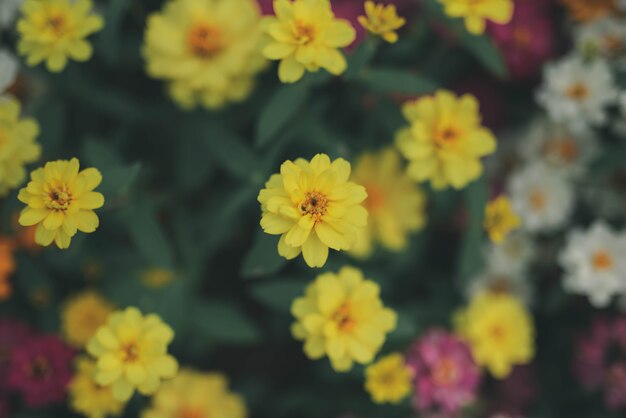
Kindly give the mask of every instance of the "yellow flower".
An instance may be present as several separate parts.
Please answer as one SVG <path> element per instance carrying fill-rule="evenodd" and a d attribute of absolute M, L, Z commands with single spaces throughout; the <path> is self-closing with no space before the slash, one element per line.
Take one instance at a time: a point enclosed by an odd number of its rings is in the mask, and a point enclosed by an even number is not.
<path fill-rule="evenodd" d="M 278 246 L 279 255 L 292 260 L 302 252 L 305 261 L 309 267 L 321 267 L 326 263 L 329 248 L 337 250 L 349 250 L 356 243 L 358 231 L 367 225 L 367 210 L 361 205 L 367 196 L 365 188 L 349 181 L 351 169 L 349 161 L 339 158 L 331 162 L 326 154 L 318 154 L 309 162 L 303 159 L 283 162 L 279 174 L 272 175 L 258 196 L 262 211 L 261 226 L 266 233 L 281 236 Z"/>
<path fill-rule="evenodd" d="M 176 277 L 174 272 L 170 270 L 159 268 L 152 268 L 148 269 L 141 273 L 140 278 L 143 283 L 147 286 L 151 288 L 156 289 L 161 288 L 172 282 Z"/>
<path fill-rule="evenodd" d="M 162 11 L 154 13 L 147 20 L 143 53 L 146 60 L 147 72 L 151 77 L 164 80 L 168 83 L 168 90 L 174 101 L 183 108 L 190 109 L 200 104 L 209 109 L 218 108 L 228 103 L 244 100 L 253 88 L 256 74 L 267 64 L 260 52 L 260 44 L 263 34 L 261 28 L 261 14 L 255 0 L 175 0 L 167 3 Z"/>
<path fill-rule="evenodd" d="M 119 401 L 114 398 L 110 387 L 104 387 L 97 384 L 94 379 L 95 363 L 91 359 L 81 356 L 76 361 L 77 372 L 70 383 L 68 388 L 70 400 L 69 404 L 72 410 L 89 418 L 105 418 L 112 415 L 119 416 L 122 412 L 124 408 L 124 403 Z"/>
<path fill-rule="evenodd" d="M 521 225 L 521 220 L 515 212 L 509 199 L 505 196 L 500 196 L 487 204 L 484 225 L 491 240 L 495 243 L 501 243 L 508 235 L 511 232 Z"/>
<path fill-rule="evenodd" d="M 26 179 L 26 173 L 24 166 L 37 160 L 41 153 L 41 147 L 34 141 L 39 134 L 39 126 L 35 120 L 30 118 L 20 119 L 20 105 L 18 101 L 12 98 L 1 98 L 0 103 L 0 197 L 6 196 L 11 190 L 19 186 Z"/>
<path fill-rule="evenodd" d="M 405 360 L 403 355 L 399 353 L 394 353 L 380 359 L 375 363 L 367 367 L 365 371 L 366 380 L 365 387 L 375 403 L 381 404 L 386 403 L 392 403 L 396 404 L 409 395 L 412 389 L 412 380 L 413 376 L 411 371 L 406 365 Z"/>
<path fill-rule="evenodd" d="M 278 74 L 280 80 L 284 83 L 293 83 L 301 79 L 305 71 L 316 72 L 322 67 L 335 76 L 345 72 L 347 65 L 345 58 L 338 49 L 350 45 L 356 37 L 356 32 L 347 20 L 336 19 L 329 0 L 274 0 L 274 7 L 275 16 L 267 17 L 266 30 L 271 40 L 263 50 L 263 55 L 267 58 L 273 60 L 281 60 Z"/>
<path fill-rule="evenodd" d="M 110 314 L 107 323 L 99 328 L 87 345 L 87 350 L 97 361 L 94 377 L 98 384 L 104 386 L 111 386 L 115 399 L 122 401 L 127 401 L 137 388 L 141 394 L 150 395 L 156 392 L 163 379 L 169 379 L 174 377 L 178 371 L 178 364 L 174 358 L 167 354 L 167 349 L 174 337 L 174 331 L 163 322 L 157 315 L 151 314 L 145 316 L 137 309 L 132 306 L 122 311 L 117 311 Z"/>
<path fill-rule="evenodd" d="M 529 363 L 534 355 L 534 329 L 531 316 L 522 303 L 508 293 L 501 293 L 487 292 L 479 294 L 473 298 L 469 306 L 458 315 L 456 323 L 457 333 L 467 341 L 477 364 L 487 367 L 496 378 L 503 379 L 509 375 L 514 365 L 521 365 Z"/>
<path fill-rule="evenodd" d="M 514 6 L 513 0 L 437 0 L 444 5 L 444 10 L 447 15 L 454 18 L 461 17 L 465 18 L 465 26 L 469 32 L 476 35 L 484 33 L 487 19 L 500 24 L 505 24 L 509 22 L 513 16 Z"/>
<path fill-rule="evenodd" d="M 384 344 L 387 333 L 395 329 L 397 317 L 395 312 L 383 306 L 380 296 L 379 286 L 374 282 L 363 278 L 362 271 L 349 267 L 343 267 L 338 274 L 326 273 L 319 275 L 313 283 L 309 285 L 304 296 L 294 300 L 291 310 L 297 321 L 292 325 L 292 335 L 298 340 L 304 341 L 304 353 L 311 359 L 319 359 L 327 355 L 334 370 L 341 372 L 349 371 L 355 362 L 366 365 L 371 362 Z"/>
<path fill-rule="evenodd" d="M 99 327 L 106 323 L 108 316 L 114 309 L 112 304 L 97 293 L 93 291 L 86 291 L 75 296 L 66 303 L 61 312 L 61 327 L 65 340 L 74 347 L 81 348 L 85 346 Z"/>
<path fill-rule="evenodd" d="M 18 195 L 18 199 L 27 205 L 20 213 L 19 222 L 22 226 L 38 225 L 36 232 L 35 239 L 39 245 L 48 246 L 54 241 L 59 248 L 64 249 L 68 248 L 72 237 L 79 231 L 87 233 L 94 232 L 99 225 L 99 219 L 93 210 L 102 207 L 104 203 L 104 196 L 100 193 L 92 191 L 100 184 L 102 177 L 100 173 L 96 168 L 89 168 L 79 172 L 79 160 L 74 158 L 70 160 L 60 160 L 46 163 L 44 167 L 37 169 L 31 173 L 31 180 L 26 187 L 21 189 Z"/>
<path fill-rule="evenodd" d="M 402 154 L 409 160 L 408 175 L 416 181 L 430 181 L 434 189 L 443 189 L 451 185 L 454 189 L 462 189 L 469 183 L 481 176 L 483 169 L 480 158 L 494 152 L 496 147 L 496 141 L 492 133 L 481 125 L 481 119 L 476 98 L 471 95 L 464 95 L 459 98 L 449 91 L 438 91 L 435 95 L 421 98 L 415 101 L 406 103 L 403 107 L 404 115 L 411 125 L 402 129 L 397 134 L 396 143 Z"/>
<path fill-rule="evenodd" d="M 390 43 L 394 43 L 399 39 L 396 31 L 403 26 L 407 21 L 403 18 L 398 16 L 395 5 L 376 4 L 372 1 L 365 1 L 365 8 L 366 16 L 359 16 L 358 21 L 365 29 L 374 34 L 379 35 L 386 41 Z"/>
<path fill-rule="evenodd" d="M 104 24 L 103 18 L 91 13 L 93 5 L 91 0 L 25 0 L 21 8 L 23 15 L 16 26 L 20 36 L 18 50 L 21 55 L 27 56 L 27 65 L 34 66 L 45 60 L 48 70 L 52 72 L 60 72 L 66 67 L 68 58 L 81 62 L 89 60 L 92 54 L 92 48 L 86 37 L 100 30 Z"/>
<path fill-rule="evenodd" d="M 142 413 L 141 418 L 245 418 L 247 413 L 244 401 L 240 396 L 229 391 L 227 379 L 223 375 L 216 373 L 202 373 L 191 370 L 182 370 L 173 380 L 164 383 L 153 397 L 151 407 Z"/>
<path fill-rule="evenodd" d="M 366 189 L 368 196 L 364 203 L 369 214 L 367 227 L 361 230 L 356 243 L 350 252 L 357 257 L 366 257 L 370 255 L 373 249 L 374 241 L 378 241 L 386 248 L 393 251 L 400 251 L 406 247 L 409 233 L 416 231 L 423 227 L 426 219 L 424 214 L 425 198 L 424 193 L 403 171 L 398 153 L 393 148 L 388 148 L 375 154 L 365 154 L 361 156 L 356 165 L 352 178 L 357 184 L 363 184 Z"/>

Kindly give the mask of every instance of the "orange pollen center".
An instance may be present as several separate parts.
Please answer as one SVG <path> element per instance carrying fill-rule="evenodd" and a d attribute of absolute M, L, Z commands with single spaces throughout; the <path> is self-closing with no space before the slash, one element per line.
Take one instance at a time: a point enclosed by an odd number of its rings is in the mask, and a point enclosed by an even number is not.
<path fill-rule="evenodd" d="M 559 156 L 561 158 L 567 162 L 572 162 L 576 160 L 579 155 L 579 150 L 578 146 L 574 140 L 570 139 L 558 139 L 550 142 L 547 148 L 547 153 Z"/>
<path fill-rule="evenodd" d="M 327 212 L 328 200 L 326 196 L 318 192 L 309 192 L 305 194 L 305 198 L 299 205 L 300 210 L 303 215 L 310 215 L 315 222 L 319 222 L 326 213 Z"/>
<path fill-rule="evenodd" d="M 440 147 L 453 145 L 457 142 L 461 135 L 461 134 L 458 130 L 448 127 L 443 129 L 436 133 L 435 138 L 436 145 Z"/>
<path fill-rule="evenodd" d="M 503 340 L 505 336 L 505 332 L 503 328 L 498 324 L 496 324 L 491 327 L 490 332 L 491 337 L 496 340 L 502 341 Z"/>
<path fill-rule="evenodd" d="M 588 97 L 590 93 L 588 87 L 584 84 L 579 82 L 573 84 L 567 89 L 566 94 L 570 99 L 578 101 L 584 100 Z"/>
<path fill-rule="evenodd" d="M 532 38 L 532 32 L 527 27 L 523 26 L 517 26 L 513 31 L 512 35 L 514 43 L 521 46 L 526 46 L 530 45 Z"/>
<path fill-rule="evenodd" d="M 37 378 L 45 378 L 50 372 L 50 366 L 49 362 L 45 357 L 41 356 L 37 356 L 28 367 L 27 374 L 32 377 Z"/>
<path fill-rule="evenodd" d="M 374 210 L 383 206 L 385 202 L 385 193 L 383 188 L 377 185 L 369 184 L 366 188 L 368 196 L 365 202 L 365 206 L 370 210 Z"/>
<path fill-rule="evenodd" d="M 297 43 L 301 45 L 306 45 L 312 42 L 315 37 L 315 27 L 309 23 L 305 23 L 301 21 L 296 21 L 293 27 L 293 34 L 295 38 Z"/>
<path fill-rule="evenodd" d="M 62 188 L 53 189 L 49 192 L 47 198 L 45 202 L 47 208 L 52 210 L 63 211 L 67 210 L 69 206 L 73 199 L 72 195 L 66 187 L 60 187 Z"/>
<path fill-rule="evenodd" d="M 444 357 L 436 363 L 432 370 L 432 377 L 435 383 L 440 386 L 448 386 L 454 384 L 458 380 L 459 376 L 459 372 L 457 367 L 454 361 L 449 358 Z"/>
<path fill-rule="evenodd" d="M 210 58 L 219 52 L 223 46 L 223 41 L 221 31 L 216 27 L 206 24 L 199 24 L 190 29 L 187 35 L 187 44 L 193 54 L 201 58 Z"/>
<path fill-rule="evenodd" d="M 204 412 L 199 408 L 191 407 L 182 407 L 184 408 L 180 409 L 176 415 L 176 418 L 206 418 L 206 416 Z"/>
<path fill-rule="evenodd" d="M 592 260 L 592 264 L 595 270 L 599 271 L 603 271 L 610 270 L 613 265 L 613 259 L 611 255 L 607 252 L 602 250 L 596 252 L 593 256 Z"/>
<path fill-rule="evenodd" d="M 56 15 L 50 16 L 46 21 L 46 26 L 51 29 L 54 33 L 58 34 L 62 33 L 65 29 L 66 25 L 66 21 L 64 17 L 60 15 Z"/>
<path fill-rule="evenodd" d="M 540 211 L 544 209 L 546 205 L 546 198 L 545 194 L 541 191 L 533 191 L 530 195 L 530 204 L 533 210 Z"/>
<path fill-rule="evenodd" d="M 139 350 L 136 343 L 132 342 L 134 343 L 129 343 L 123 346 L 122 349 L 122 361 L 125 362 L 131 363 L 137 361 L 139 357 Z"/>
<path fill-rule="evenodd" d="M 624 52 L 626 48 L 626 44 L 623 39 L 618 36 L 614 35 L 608 35 L 603 38 L 603 45 L 607 52 L 612 55 L 619 55 Z"/>
<path fill-rule="evenodd" d="M 350 313 L 350 309 L 347 304 L 343 304 L 335 313 L 332 318 L 338 325 L 339 329 L 344 332 L 351 332 L 355 329 L 356 324 L 355 320 L 351 317 Z"/>

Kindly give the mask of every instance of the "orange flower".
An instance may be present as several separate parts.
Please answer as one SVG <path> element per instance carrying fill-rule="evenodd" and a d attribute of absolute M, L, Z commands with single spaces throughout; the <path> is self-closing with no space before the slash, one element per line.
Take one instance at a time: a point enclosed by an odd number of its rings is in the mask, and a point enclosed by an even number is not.
<path fill-rule="evenodd" d="M 13 243 L 9 239 L 0 237 L 0 301 L 7 300 L 11 295 L 12 291 L 12 287 L 9 281 L 9 277 L 15 269 L 15 263 L 13 253 Z"/>
<path fill-rule="evenodd" d="M 586 22 L 593 21 L 611 14 L 617 14 L 619 9 L 618 8 L 616 0 L 595 0 L 591 1 L 587 0 L 560 0 L 563 5 L 567 8 L 571 17 L 575 20 L 581 22 Z"/>

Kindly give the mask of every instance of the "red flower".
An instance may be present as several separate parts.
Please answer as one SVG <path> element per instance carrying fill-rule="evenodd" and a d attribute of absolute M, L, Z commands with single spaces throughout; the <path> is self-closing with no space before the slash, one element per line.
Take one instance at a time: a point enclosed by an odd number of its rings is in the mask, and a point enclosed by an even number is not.
<path fill-rule="evenodd" d="M 32 333 L 31 329 L 25 323 L 9 318 L 0 319 L 0 391 L 6 390 L 7 384 L 7 376 L 10 363 L 10 358 L 13 347 L 21 344 L 26 340 L 31 337 Z"/>

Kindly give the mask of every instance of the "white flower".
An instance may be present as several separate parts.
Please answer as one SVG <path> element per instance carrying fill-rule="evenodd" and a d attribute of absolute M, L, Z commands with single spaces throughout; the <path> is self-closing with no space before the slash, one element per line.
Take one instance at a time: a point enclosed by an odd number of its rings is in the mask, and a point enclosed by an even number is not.
<path fill-rule="evenodd" d="M 609 17 L 603 19 L 597 20 L 586 25 L 579 27 L 576 32 L 576 44 L 578 48 L 584 55 L 595 56 L 598 54 L 603 57 L 610 60 L 616 60 L 621 68 L 625 63 L 624 59 L 626 56 L 626 20 L 621 18 Z"/>
<path fill-rule="evenodd" d="M 489 243 L 485 248 L 484 252 L 486 260 L 487 270 L 492 271 L 508 271 L 514 274 L 521 274 L 526 271 L 535 254 L 535 248 L 533 243 L 528 235 L 520 231 L 516 231 L 508 236 L 501 244 L 495 244 Z"/>
<path fill-rule="evenodd" d="M 626 290 L 626 235 L 614 233 L 604 221 L 597 221 L 586 231 L 574 230 L 569 234 L 566 246 L 559 255 L 559 262 L 565 271 L 563 283 L 565 290 L 573 293 L 587 295 L 592 305 L 596 307 L 603 307 L 609 304 L 612 297 Z"/>
<path fill-rule="evenodd" d="M 0 49 L 0 96 L 14 83 L 18 70 L 19 66 L 16 57 L 7 50 L 3 49 Z"/>
<path fill-rule="evenodd" d="M 533 121 L 527 134 L 520 143 L 520 151 L 523 157 L 527 162 L 542 161 L 550 168 L 562 175 L 574 178 L 584 175 L 588 165 L 597 155 L 599 151 L 598 141 L 593 132 L 587 129 L 580 131 L 572 131 L 562 124 L 557 124 L 543 118 Z"/>
<path fill-rule="evenodd" d="M 0 29 L 7 28 L 14 22 L 17 12 L 23 0 L 0 0 Z"/>
<path fill-rule="evenodd" d="M 498 293 L 508 293 L 520 300 L 527 305 L 530 305 L 532 301 L 532 289 L 528 280 L 528 277 L 517 272 L 506 270 L 489 270 L 488 270 L 477 276 L 472 279 L 466 289 L 466 296 L 467 300 L 471 300 L 478 294 L 486 291 Z"/>
<path fill-rule="evenodd" d="M 547 111 L 551 119 L 556 122 L 565 123 L 572 129 L 581 130 L 590 125 L 603 125 L 607 120 L 606 106 L 614 103 L 617 97 L 613 76 L 606 62 L 600 58 L 586 64 L 579 56 L 569 56 L 558 62 L 547 65 L 544 71 L 544 82 L 537 95 L 537 100 Z"/>
<path fill-rule="evenodd" d="M 573 187 L 563 176 L 541 163 L 536 163 L 528 165 L 513 175 L 509 181 L 508 188 L 514 209 L 522 219 L 523 229 L 534 233 L 541 232 L 550 232 L 563 226 L 568 219 L 572 210 L 574 201 Z"/>

